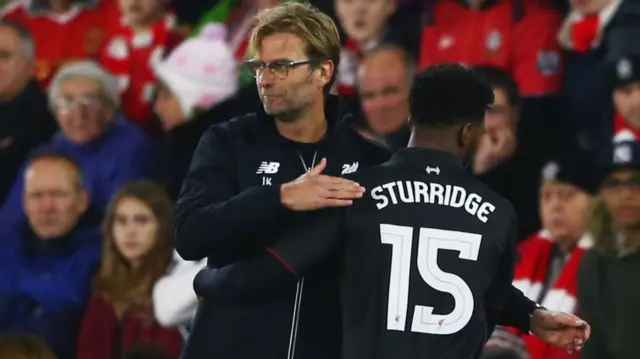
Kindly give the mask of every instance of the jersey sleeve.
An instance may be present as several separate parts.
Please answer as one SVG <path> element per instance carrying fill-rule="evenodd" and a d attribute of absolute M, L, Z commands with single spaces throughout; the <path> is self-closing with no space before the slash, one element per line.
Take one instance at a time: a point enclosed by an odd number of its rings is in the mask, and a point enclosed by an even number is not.
<path fill-rule="evenodd" d="M 513 274 L 517 256 L 517 220 L 512 208 L 510 217 L 511 217 L 504 244 L 504 249 L 500 261 L 497 274 L 491 284 L 486 296 L 486 305 L 490 310 L 501 311 L 508 301 L 513 279 Z"/>
<path fill-rule="evenodd" d="M 519 86 L 520 92 L 523 96 L 540 96 L 558 93 L 561 84 L 562 66 L 561 50 L 557 40 L 557 35 L 562 19 L 560 15 L 553 12 L 542 9 L 540 10 L 532 10 L 517 26 L 515 30 L 512 74 Z"/>
<path fill-rule="evenodd" d="M 217 269 L 211 268 L 205 268 L 196 277 L 194 281 L 194 289 L 198 295 L 210 299 L 221 301 L 251 301 L 270 294 L 279 289 L 295 282 L 305 274 L 309 269 L 329 256 L 339 244 L 343 214 L 341 209 L 327 209 L 307 214 L 308 216 L 284 232 L 274 246 L 264 253 L 249 259 L 237 262 Z"/>

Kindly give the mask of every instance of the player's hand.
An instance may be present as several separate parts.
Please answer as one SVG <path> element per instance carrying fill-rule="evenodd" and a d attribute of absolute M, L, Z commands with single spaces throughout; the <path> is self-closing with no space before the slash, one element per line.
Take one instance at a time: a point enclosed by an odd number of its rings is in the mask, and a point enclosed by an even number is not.
<path fill-rule="evenodd" d="M 356 182 L 341 178 L 329 176 L 321 174 L 327 166 L 327 160 L 323 158 L 318 165 L 313 168 L 308 172 L 297 179 L 281 186 L 281 203 L 288 208 L 295 211 L 307 211 L 330 207 L 339 207 L 351 205 L 353 200 L 363 196 L 365 189 Z"/>
<path fill-rule="evenodd" d="M 532 315 L 531 322 L 531 332 L 546 343 L 565 349 L 571 353 L 582 350 L 584 344 L 589 338 L 591 329 L 588 323 L 573 314 L 559 312 L 555 312 L 540 308 L 535 310 Z"/>

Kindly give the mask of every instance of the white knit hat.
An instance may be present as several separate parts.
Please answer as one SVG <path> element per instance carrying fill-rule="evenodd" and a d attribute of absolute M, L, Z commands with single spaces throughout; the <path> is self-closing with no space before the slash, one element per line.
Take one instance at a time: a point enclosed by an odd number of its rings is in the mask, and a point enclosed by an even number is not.
<path fill-rule="evenodd" d="M 169 88 L 172 93 L 179 101 L 183 115 L 186 120 L 192 119 L 194 108 L 208 109 L 234 95 L 238 88 L 237 64 L 234 55 L 226 42 L 227 31 L 223 24 L 213 23 L 206 26 L 197 37 L 188 39 L 176 48 L 167 59 L 158 63 L 154 68 L 157 78 Z"/>

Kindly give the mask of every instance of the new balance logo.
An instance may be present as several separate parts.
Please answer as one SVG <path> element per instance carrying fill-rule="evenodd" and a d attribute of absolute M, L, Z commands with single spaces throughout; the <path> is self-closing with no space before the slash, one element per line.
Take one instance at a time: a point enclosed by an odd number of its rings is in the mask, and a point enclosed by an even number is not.
<path fill-rule="evenodd" d="M 440 170 L 439 167 L 434 167 L 436 168 L 431 167 L 427 167 L 426 170 L 427 174 L 429 174 L 436 173 L 434 174 L 438 175 L 440 174 Z"/>
<path fill-rule="evenodd" d="M 265 162 L 263 161 L 258 168 L 256 174 L 273 174 L 277 173 L 280 165 L 280 163 L 276 162 Z"/>
<path fill-rule="evenodd" d="M 344 164 L 342 167 L 342 172 L 343 176 L 345 174 L 355 173 L 358 169 L 359 163 L 357 162 L 355 162 L 350 165 L 351 164 Z"/>

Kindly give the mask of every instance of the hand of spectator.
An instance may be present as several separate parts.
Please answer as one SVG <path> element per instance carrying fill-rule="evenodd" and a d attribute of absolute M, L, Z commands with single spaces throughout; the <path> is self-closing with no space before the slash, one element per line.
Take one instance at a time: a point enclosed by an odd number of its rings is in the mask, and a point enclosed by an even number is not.
<path fill-rule="evenodd" d="M 308 172 L 297 179 L 281 186 L 281 203 L 288 208 L 295 211 L 309 211 L 323 208 L 348 206 L 352 204 L 352 200 L 362 197 L 365 189 L 357 183 L 346 179 L 329 176 L 321 174 L 327 166 L 327 159 L 322 159 L 320 163 Z"/>
<path fill-rule="evenodd" d="M 567 313 L 555 312 L 540 308 L 534 311 L 531 318 L 531 332 L 546 343 L 565 349 L 571 353 L 576 351 L 580 351 L 585 343 L 589 338 L 591 330 L 589 324 L 575 315 Z"/>
<path fill-rule="evenodd" d="M 510 157 L 514 151 L 516 146 L 516 140 L 515 135 L 511 129 L 505 129 L 507 128 L 493 131 L 489 131 L 482 136 L 480 144 L 474 160 L 474 173 L 481 174 L 490 170 L 494 167 L 500 164 Z"/>

